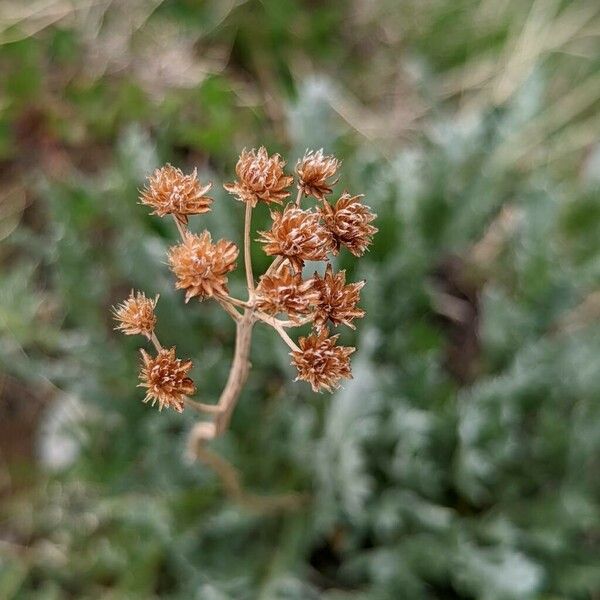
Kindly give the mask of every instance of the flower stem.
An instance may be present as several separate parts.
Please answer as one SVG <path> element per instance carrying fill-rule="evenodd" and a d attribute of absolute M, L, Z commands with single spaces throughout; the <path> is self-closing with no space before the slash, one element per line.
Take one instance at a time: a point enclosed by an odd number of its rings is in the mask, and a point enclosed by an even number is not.
<path fill-rule="evenodd" d="M 281 264 L 285 259 L 283 256 L 277 256 L 272 262 L 265 273 L 265 277 L 276 271 Z"/>
<path fill-rule="evenodd" d="M 249 373 L 250 365 L 249 359 L 252 329 L 254 321 L 253 310 L 247 309 L 237 322 L 236 338 L 234 355 L 227 382 L 216 405 L 202 405 L 211 407 L 211 411 L 214 415 L 214 422 L 201 421 L 197 423 L 190 433 L 188 447 L 192 455 L 199 457 L 203 451 L 203 447 L 206 442 L 223 434 L 227 428 L 241 392 L 246 382 Z"/>
<path fill-rule="evenodd" d="M 240 321 L 241 317 L 240 313 L 224 298 L 220 297 L 214 297 L 220 305 L 236 322 Z"/>
<path fill-rule="evenodd" d="M 151 335 L 150 340 L 153 344 L 156 350 L 159 352 L 162 350 L 162 347 L 154 331 L 153 331 Z"/>
<path fill-rule="evenodd" d="M 253 308 L 254 305 L 252 303 L 244 301 L 234 297 L 230 296 L 223 296 L 222 298 L 229 303 L 235 305 L 245 308 Z"/>
<path fill-rule="evenodd" d="M 264 313 L 256 312 L 255 317 L 269 325 L 276 330 L 285 343 L 294 351 L 299 351 L 300 349 L 292 339 L 288 335 L 284 328 L 283 322 L 279 321 L 279 320 Z"/>
<path fill-rule="evenodd" d="M 215 422 L 216 429 L 214 434 L 218 435 L 222 434 L 227 428 L 238 399 L 248 377 L 250 366 L 249 358 L 253 323 L 254 319 L 252 310 L 247 308 L 242 317 L 237 323 L 236 340 L 233 360 L 227 382 L 220 397 L 218 405 L 221 411 L 217 416 Z"/>
<path fill-rule="evenodd" d="M 280 320 L 279 323 L 280 327 L 289 328 L 299 327 L 313 321 L 314 317 L 312 313 L 300 319 L 296 320 Z"/>
<path fill-rule="evenodd" d="M 250 301 L 254 295 L 254 280 L 252 266 L 251 253 L 250 238 L 251 226 L 252 206 L 251 202 L 246 202 L 244 233 L 244 255 L 246 275 L 249 297 Z"/>
<path fill-rule="evenodd" d="M 185 240 L 187 229 L 179 220 L 176 215 L 173 215 L 173 219 L 176 225 L 180 235 L 182 241 Z"/>
<path fill-rule="evenodd" d="M 276 325 L 273 325 L 274 328 L 278 333 L 283 340 L 288 346 L 291 350 L 296 351 L 300 351 L 300 349 L 295 342 L 291 339 L 287 333 L 283 328 Z"/>
<path fill-rule="evenodd" d="M 214 414 L 218 414 L 221 410 L 218 405 L 213 405 L 201 403 L 187 397 L 184 397 L 184 403 L 191 408 L 199 412 L 206 413 Z"/>

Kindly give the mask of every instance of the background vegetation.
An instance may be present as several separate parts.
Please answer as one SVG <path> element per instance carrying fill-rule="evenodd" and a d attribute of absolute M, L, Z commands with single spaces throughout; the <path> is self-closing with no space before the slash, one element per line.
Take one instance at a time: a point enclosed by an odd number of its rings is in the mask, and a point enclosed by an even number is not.
<path fill-rule="evenodd" d="M 114 598 L 249 599 L 600 599 L 600 290 L 600 47 L 600 6 L 593 0 L 359 0 L 332 2 L 313 0 L 1 0 L 0 22 L 0 599 Z M 133 287 L 159 294 L 159 337 L 194 359 L 201 398 L 211 402 L 226 378 L 233 343 L 233 327 L 212 303 L 185 305 L 173 288 L 163 254 L 177 235 L 170 223 L 150 218 L 135 200 L 146 173 L 167 160 L 187 170 L 195 165 L 214 182 L 228 181 L 240 149 L 261 144 L 294 160 L 308 147 L 322 147 L 344 159 L 343 188 L 365 193 L 381 228 L 371 253 L 358 262 L 342 254 L 337 264 L 368 280 L 362 303 L 369 313 L 356 332 L 355 378 L 336 395 L 316 395 L 293 379 L 284 347 L 270 331 L 256 327 L 252 374 L 228 434 L 213 446 L 237 468 L 245 490 L 228 489 L 207 466 L 186 463 L 182 450 L 194 415 L 161 414 L 142 404 L 136 384 L 137 340 L 116 337 L 107 311 Z M 238 240 L 242 216 L 239 204 L 218 191 L 213 213 L 201 220 L 216 233 Z M 290 493 L 309 494 L 310 502 L 295 510 L 273 511 L 268 499 Z M 259 249 L 255 264 L 267 264 Z"/>

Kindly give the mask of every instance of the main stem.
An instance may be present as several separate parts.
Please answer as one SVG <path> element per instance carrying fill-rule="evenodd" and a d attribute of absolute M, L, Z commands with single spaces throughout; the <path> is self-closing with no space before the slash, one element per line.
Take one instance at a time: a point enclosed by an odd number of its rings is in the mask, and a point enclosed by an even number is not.
<path fill-rule="evenodd" d="M 249 360 L 253 324 L 259 319 L 264 321 L 273 327 L 292 350 L 300 350 L 294 341 L 288 336 L 283 327 L 276 319 L 270 319 L 255 310 L 254 304 L 255 286 L 251 256 L 251 220 L 253 205 L 247 201 L 245 211 L 244 234 L 244 259 L 248 292 L 248 302 L 238 301 L 229 297 L 220 299 L 221 306 L 229 312 L 236 322 L 236 337 L 234 355 L 227 381 L 216 405 L 207 410 L 208 407 L 197 403 L 191 404 L 192 407 L 205 412 L 212 412 L 215 418 L 212 422 L 202 421 L 196 424 L 190 433 L 189 444 L 190 449 L 196 457 L 201 457 L 204 442 L 222 435 L 228 427 L 234 410 L 242 390 L 247 380 L 251 364 Z M 277 257 L 267 272 L 277 268 L 282 258 Z M 232 302 L 244 308 L 242 316 L 233 307 Z M 184 229 L 178 224 L 181 236 L 185 236 Z M 297 198 L 301 198 L 300 190 Z"/>
<path fill-rule="evenodd" d="M 250 244 L 252 204 L 247 201 L 245 212 L 244 235 L 244 259 L 249 298 L 249 302 L 241 316 L 235 310 L 236 318 L 236 337 L 234 355 L 228 378 L 214 411 L 215 415 L 212 425 L 205 422 L 198 423 L 191 433 L 190 444 L 197 455 L 203 442 L 222 435 L 227 428 L 241 392 L 248 377 L 250 366 L 249 360 L 252 330 L 255 319 L 253 306 L 254 292 L 254 281 L 251 257 L 251 248 Z M 230 305 L 225 301 L 225 307 Z"/>
<path fill-rule="evenodd" d="M 228 427 L 232 413 L 249 374 L 250 364 L 249 360 L 252 329 L 254 321 L 254 308 L 250 306 L 244 309 L 243 317 L 236 322 L 236 340 L 233 360 L 227 382 L 218 403 L 219 412 L 215 420 L 215 436 L 221 435 Z M 246 201 L 244 231 L 244 259 L 249 299 L 251 303 L 254 297 L 254 281 L 251 254 L 251 244 L 250 240 L 251 230 L 252 203 Z"/>
<path fill-rule="evenodd" d="M 249 361 L 252 331 L 254 320 L 252 309 L 246 309 L 241 319 L 237 324 L 235 348 L 233 360 L 227 382 L 218 402 L 219 412 L 215 420 L 215 435 L 219 436 L 227 429 L 234 409 L 237 403 L 240 394 L 247 380 L 250 368 L 250 361 Z"/>
<path fill-rule="evenodd" d="M 228 427 L 232 413 L 249 374 L 250 364 L 249 360 L 252 330 L 254 321 L 254 309 L 252 304 L 245 308 L 242 317 L 236 322 L 236 340 L 233 360 L 227 382 L 217 405 L 219 411 L 215 419 L 215 436 L 221 435 Z M 250 234 L 251 230 L 252 202 L 246 202 L 244 230 L 244 257 L 246 276 L 248 288 L 249 302 L 252 303 L 254 296 L 254 281 L 251 256 Z"/>
<path fill-rule="evenodd" d="M 242 316 L 236 323 L 236 337 L 234 354 L 227 382 L 214 409 L 214 422 L 200 421 L 190 432 L 189 446 L 194 455 L 200 457 L 202 445 L 207 441 L 223 434 L 227 428 L 241 392 L 247 380 L 251 364 L 249 360 L 252 331 L 255 320 L 254 308 L 246 308 Z"/>

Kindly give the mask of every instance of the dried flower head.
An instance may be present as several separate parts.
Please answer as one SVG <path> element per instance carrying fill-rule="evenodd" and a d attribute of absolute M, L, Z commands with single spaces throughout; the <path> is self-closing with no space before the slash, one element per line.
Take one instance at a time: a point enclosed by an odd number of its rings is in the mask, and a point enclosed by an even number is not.
<path fill-rule="evenodd" d="M 131 289 L 130 296 L 117 306 L 112 308 L 113 317 L 118 323 L 115 329 L 120 331 L 126 335 L 143 335 L 150 338 L 154 330 L 156 323 L 156 316 L 154 312 L 159 296 L 154 299 L 147 298 L 143 292 L 134 293 Z"/>
<path fill-rule="evenodd" d="M 253 149 L 249 151 L 243 150 L 237 163 L 236 168 L 237 181 L 224 184 L 225 189 L 236 196 L 241 201 L 251 203 L 254 207 L 259 200 L 281 204 L 283 199 L 287 198 L 291 193 L 287 190 L 293 181 L 293 177 L 285 175 L 284 170 L 285 162 L 277 153 L 269 157 L 265 148 L 261 147 L 257 150 Z"/>
<path fill-rule="evenodd" d="M 333 250 L 334 254 L 338 253 L 341 245 L 345 245 L 354 256 L 362 256 L 372 241 L 372 236 L 379 230 L 370 224 L 377 216 L 365 205 L 361 203 L 362 195 L 352 196 L 345 192 L 333 206 L 325 201 L 320 209 L 324 224 L 333 236 Z"/>
<path fill-rule="evenodd" d="M 199 235 L 187 232 L 182 243 L 171 248 L 169 252 L 169 263 L 177 278 L 176 289 L 186 289 L 186 303 L 195 295 L 202 299 L 216 295 L 227 295 L 227 274 L 235 268 L 238 249 L 233 242 L 222 239 L 213 245 L 209 231 L 205 231 Z"/>
<path fill-rule="evenodd" d="M 197 178 L 196 168 L 190 175 L 186 175 L 179 169 L 168 164 L 163 167 L 155 170 L 153 174 L 148 177 L 148 183 L 142 192 L 140 198 L 141 203 L 149 206 L 154 209 L 152 213 L 162 217 L 168 214 L 173 214 L 181 223 L 187 223 L 189 215 L 201 214 L 209 211 L 213 199 L 206 195 L 212 186 L 211 182 L 203 186 Z"/>
<path fill-rule="evenodd" d="M 145 350 L 141 349 L 142 363 L 139 377 L 141 382 L 138 387 L 148 388 L 143 402 L 149 402 L 153 405 L 158 402 L 160 411 L 165 407 L 172 408 L 178 412 L 182 412 L 184 408 L 184 397 L 191 395 L 196 391 L 193 381 L 187 376 L 193 362 L 176 358 L 175 347 L 168 349 L 160 349 L 156 358 L 149 355 Z"/>
<path fill-rule="evenodd" d="M 288 265 L 283 265 L 277 273 L 270 275 L 266 274 L 262 276 L 256 289 L 256 307 L 266 313 L 273 316 L 279 313 L 286 313 L 291 320 L 296 320 L 310 312 L 312 304 L 320 297 L 313 287 L 313 280 L 303 281 L 300 272 L 294 273 Z"/>
<path fill-rule="evenodd" d="M 267 255 L 278 255 L 287 258 L 296 270 L 300 270 L 303 266 L 305 260 L 321 261 L 327 259 L 327 253 L 332 245 L 332 237 L 328 230 L 321 224 L 318 213 L 300 209 L 289 203 L 282 212 L 272 212 L 273 223 L 271 230 L 267 232 L 259 232 L 260 236 L 259 241 L 264 244 L 264 250 Z"/>
<path fill-rule="evenodd" d="M 326 195 L 332 193 L 332 187 L 337 181 L 330 181 L 335 175 L 341 163 L 333 155 L 323 155 L 323 149 L 316 151 L 307 151 L 302 159 L 297 162 L 296 169 L 299 179 L 298 186 L 304 195 L 311 195 L 322 201 Z"/>
<path fill-rule="evenodd" d="M 319 333 L 300 338 L 298 343 L 300 350 L 291 351 L 292 363 L 298 370 L 297 380 L 303 380 L 309 382 L 314 392 L 324 389 L 331 391 L 339 386 L 340 378 L 352 378 L 349 356 L 354 352 L 355 348 L 336 345 L 338 335 L 330 336 L 326 328 Z"/>
<path fill-rule="evenodd" d="M 334 274 L 331 264 L 328 264 L 323 278 L 315 273 L 313 280 L 313 287 L 318 293 L 318 299 L 315 305 L 315 314 L 313 322 L 316 328 L 320 330 L 330 321 L 335 326 L 342 324 L 354 329 L 353 320 L 364 316 L 365 311 L 357 307 L 360 297 L 360 291 L 364 285 L 364 281 L 355 283 L 345 284 L 345 270 L 340 271 Z"/>

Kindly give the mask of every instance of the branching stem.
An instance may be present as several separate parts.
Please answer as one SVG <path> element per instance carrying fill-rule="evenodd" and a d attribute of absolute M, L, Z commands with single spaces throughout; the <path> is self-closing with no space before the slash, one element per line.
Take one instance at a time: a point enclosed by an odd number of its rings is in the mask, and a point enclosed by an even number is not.
<path fill-rule="evenodd" d="M 222 298 L 231 304 L 239 306 L 245 308 L 253 308 L 253 303 L 241 300 L 237 298 L 235 298 L 231 296 L 225 296 Z"/>
<path fill-rule="evenodd" d="M 280 327 L 289 328 L 299 327 L 313 321 L 313 315 L 309 314 L 301 319 L 295 320 L 280 320 L 279 323 Z"/>
<path fill-rule="evenodd" d="M 221 410 L 218 405 L 214 405 L 206 404 L 196 401 L 187 397 L 184 397 L 184 401 L 185 405 L 201 413 L 218 414 Z"/>
<path fill-rule="evenodd" d="M 232 317 L 234 321 L 238 322 L 241 320 L 242 316 L 231 304 L 229 301 L 223 298 L 218 298 L 217 296 L 216 300 L 227 313 Z"/>
<path fill-rule="evenodd" d="M 187 406 L 199 412 L 213 414 L 214 422 L 201 422 L 191 431 L 189 445 L 192 452 L 199 458 L 204 442 L 219 436 L 227 429 L 234 409 L 248 376 L 250 365 L 249 359 L 252 329 L 255 321 L 260 320 L 268 324 L 275 329 L 289 347 L 294 350 L 300 350 L 285 331 L 285 327 L 297 326 L 306 322 L 282 321 L 256 310 L 254 306 L 254 296 L 255 292 L 250 243 L 251 227 L 252 203 L 246 203 L 244 230 L 244 258 L 249 300 L 245 301 L 229 296 L 214 297 L 221 306 L 236 322 L 236 338 L 234 354 L 227 382 L 216 405 L 204 404 L 188 398 L 184 400 Z M 187 234 L 187 227 L 178 220 L 174 214 L 173 218 L 183 242 Z M 285 259 L 279 256 L 274 259 L 267 272 L 273 272 Z M 163 349 L 154 332 L 150 338 L 157 351 Z M 241 315 L 235 306 L 243 307 L 244 311 Z M 301 194 L 300 189 L 298 199 Z"/>
<path fill-rule="evenodd" d="M 229 424 L 230 419 L 240 394 L 246 382 L 249 373 L 250 365 L 249 359 L 253 322 L 254 322 L 252 309 L 246 309 L 241 319 L 237 324 L 236 339 L 234 357 L 227 382 L 218 403 L 222 411 L 216 421 L 216 431 L 217 435 L 222 434 Z"/>
<path fill-rule="evenodd" d="M 300 349 L 295 342 L 294 342 L 283 328 L 277 325 L 273 325 L 273 328 L 278 332 L 280 336 L 290 349 L 294 351 L 300 351 Z"/>
<path fill-rule="evenodd" d="M 292 350 L 297 351 L 301 350 L 289 336 L 282 325 L 283 322 L 269 315 L 259 312 L 255 312 L 255 318 L 264 322 L 270 325 L 274 329 L 275 329 L 280 336 L 283 340 Z"/>

